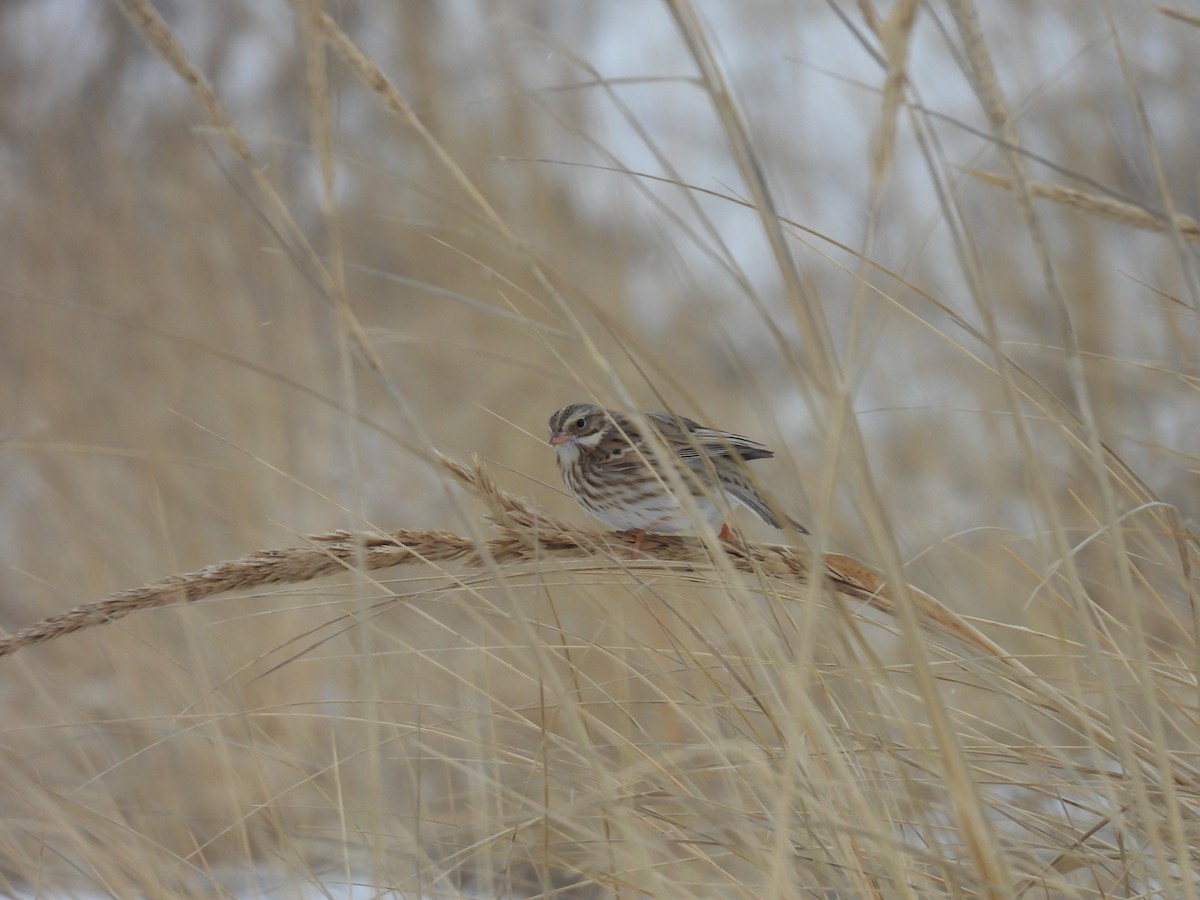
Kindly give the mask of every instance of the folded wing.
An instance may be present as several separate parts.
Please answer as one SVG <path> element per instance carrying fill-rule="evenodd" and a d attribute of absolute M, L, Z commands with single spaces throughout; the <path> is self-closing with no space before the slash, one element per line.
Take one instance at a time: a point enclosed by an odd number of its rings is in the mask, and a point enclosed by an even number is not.
<path fill-rule="evenodd" d="M 663 412 L 655 412 L 646 414 L 670 447 L 686 462 L 700 459 L 702 455 L 710 457 L 735 457 L 747 461 L 773 457 L 775 453 L 762 444 L 744 436 L 705 427 L 690 419 Z"/>

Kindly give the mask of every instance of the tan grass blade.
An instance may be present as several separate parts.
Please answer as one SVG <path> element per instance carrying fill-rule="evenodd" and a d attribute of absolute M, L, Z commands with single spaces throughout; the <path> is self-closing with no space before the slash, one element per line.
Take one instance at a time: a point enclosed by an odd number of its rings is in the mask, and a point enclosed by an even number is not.
<path fill-rule="evenodd" d="M 1200 28 L 1200 16 L 1173 8 L 1159 6 L 1156 10 L 1165 16 L 1169 17 L 1193 26 Z"/>
<path fill-rule="evenodd" d="M 1166 232 L 1171 226 L 1166 216 L 1140 206 L 1085 192 L 1048 183 L 1030 181 L 1028 185 L 1033 197 L 1044 199 L 1138 229 L 1156 232 Z M 1002 174 L 968 167 L 966 173 L 983 182 L 1012 190 L 1013 184 L 1011 178 Z M 1175 217 L 1175 224 L 1181 234 L 1188 240 L 1200 240 L 1200 221 L 1186 215 L 1180 214 Z"/>

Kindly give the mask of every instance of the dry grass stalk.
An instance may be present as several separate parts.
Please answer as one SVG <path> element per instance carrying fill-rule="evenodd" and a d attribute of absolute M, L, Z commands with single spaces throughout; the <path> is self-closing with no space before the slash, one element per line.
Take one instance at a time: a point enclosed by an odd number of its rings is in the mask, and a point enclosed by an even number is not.
<path fill-rule="evenodd" d="M 883 19 L 872 18 L 874 29 L 879 36 L 886 59 L 887 71 L 879 120 L 880 128 L 873 138 L 872 155 L 872 179 L 875 184 L 881 185 L 892 167 L 895 154 L 898 119 L 908 78 L 907 69 L 918 4 L 913 0 L 903 0 L 895 5 Z"/>
<path fill-rule="evenodd" d="M 484 502 L 499 534 L 480 545 L 455 533 L 426 529 L 404 529 L 388 533 L 339 531 L 309 536 L 309 546 L 262 551 L 110 595 L 99 601 L 83 604 L 0 639 L 0 657 L 76 632 L 119 620 L 135 612 L 269 585 L 296 584 L 359 567 L 368 571 L 418 563 L 433 565 L 454 564 L 470 567 L 529 565 L 551 560 L 595 560 L 608 570 L 715 573 L 723 566 L 758 577 L 784 595 L 796 596 L 809 583 L 810 555 L 802 550 L 775 544 L 720 543 L 724 559 L 716 559 L 713 547 L 698 538 L 647 534 L 636 562 L 631 562 L 633 538 L 628 534 L 582 532 L 497 486 L 477 459 L 472 467 L 441 456 L 442 467 L 465 484 Z M 1093 740 L 1110 752 L 1115 748 L 1108 717 L 1065 696 L 936 599 L 914 587 L 905 587 L 922 625 L 934 635 L 959 641 L 1000 667 L 1000 675 L 1033 704 L 1052 711 L 1067 724 L 1090 733 Z M 874 572 L 850 557 L 830 552 L 822 557 L 824 581 L 842 599 L 864 603 L 887 616 L 899 616 L 898 599 Z M 1155 770 L 1153 742 L 1141 734 L 1129 734 L 1140 761 L 1150 773 Z M 1181 784 L 1200 785 L 1200 773 L 1179 759 L 1174 761 L 1175 779 Z M 957 661 L 971 666 L 969 658 L 961 655 Z"/>
<path fill-rule="evenodd" d="M 497 486 L 478 462 L 472 468 L 443 456 L 439 462 L 453 475 L 468 485 L 485 503 L 500 533 L 482 545 L 445 530 L 404 529 L 386 533 L 339 531 L 309 536 L 309 546 L 257 551 L 239 559 L 213 564 L 194 572 L 173 575 L 150 584 L 120 592 L 51 617 L 0 640 L 0 657 L 71 633 L 115 621 L 136 612 L 181 602 L 190 603 L 225 593 L 270 585 L 297 584 L 360 566 L 368 571 L 415 563 L 454 564 L 478 568 L 490 561 L 500 565 L 515 565 L 550 559 L 602 558 L 619 568 L 630 560 L 633 538 L 623 533 L 583 533 Z M 801 586 L 808 583 L 808 555 L 783 545 L 727 544 L 722 546 L 733 569 Z M 838 553 L 824 556 L 825 575 L 830 585 L 848 598 L 864 602 L 885 613 L 894 614 L 894 602 L 879 577 L 854 560 Z M 649 535 L 643 540 L 639 568 L 668 562 L 675 572 L 681 563 L 696 570 L 714 568 L 711 549 L 700 539 L 665 535 Z M 936 601 L 910 587 L 920 599 L 923 615 L 942 632 L 990 655 L 1003 656 L 1003 651 Z"/>
<path fill-rule="evenodd" d="M 619 568 L 629 561 L 634 538 L 624 533 L 584 533 L 497 486 L 477 461 L 472 468 L 446 457 L 439 458 L 443 468 L 473 489 L 485 503 L 500 533 L 480 547 L 467 538 L 442 530 L 404 529 L 386 533 L 337 531 L 309 536 L 309 546 L 266 550 L 113 594 L 99 601 L 83 604 L 0 639 L 0 657 L 78 631 L 119 620 L 132 613 L 180 602 L 191 603 L 221 594 L 271 585 L 298 584 L 359 566 L 368 571 L 415 563 L 456 564 L 478 568 L 490 561 L 500 565 L 515 565 L 550 559 L 604 558 Z M 779 544 L 722 544 L 730 566 L 737 571 L 764 576 L 797 586 L 808 584 L 808 554 Z M 896 614 L 895 601 L 877 574 L 850 557 L 830 552 L 822 558 L 827 583 L 846 598 L 863 602 L 888 615 Z M 698 538 L 647 534 L 637 564 L 641 568 L 666 562 L 676 572 L 681 562 L 694 571 L 714 569 L 712 550 Z M 923 618 L 938 631 L 990 656 L 1007 658 L 1002 649 L 933 598 L 909 586 Z"/>
<path fill-rule="evenodd" d="M 1177 9 L 1166 7 L 1158 7 L 1157 11 L 1165 16 L 1175 19 L 1196 27 L 1200 27 L 1200 16 Z"/>
<path fill-rule="evenodd" d="M 1042 182 L 1028 182 L 1033 196 L 1051 201 L 1143 230 L 1158 232 L 1165 232 L 1170 228 L 1170 222 L 1166 216 L 1143 207 L 1069 188 Z M 966 173 L 988 184 L 1011 189 L 1013 185 L 1011 178 L 1001 174 L 977 169 L 967 168 Z M 1180 214 L 1175 217 L 1175 224 L 1181 234 L 1188 240 L 1200 240 L 1200 221 L 1188 216 Z"/>

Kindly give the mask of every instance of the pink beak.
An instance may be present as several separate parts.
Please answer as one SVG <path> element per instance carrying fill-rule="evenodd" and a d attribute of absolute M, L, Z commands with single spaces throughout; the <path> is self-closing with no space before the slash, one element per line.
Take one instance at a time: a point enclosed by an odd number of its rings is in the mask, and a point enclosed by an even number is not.
<path fill-rule="evenodd" d="M 566 443 L 571 440 L 571 436 L 569 434 L 560 432 L 553 435 L 549 438 L 549 444 L 556 447 Z"/>

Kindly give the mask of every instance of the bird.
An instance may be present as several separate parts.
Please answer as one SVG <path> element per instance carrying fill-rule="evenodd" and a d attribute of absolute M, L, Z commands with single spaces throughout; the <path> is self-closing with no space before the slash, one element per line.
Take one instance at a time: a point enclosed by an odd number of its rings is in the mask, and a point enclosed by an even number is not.
<path fill-rule="evenodd" d="M 666 412 L 646 412 L 639 418 L 588 403 L 572 403 L 556 411 L 549 420 L 549 439 L 567 490 L 588 512 L 612 528 L 633 534 L 635 557 L 646 534 L 695 531 L 694 511 L 713 528 L 721 526 L 719 537 L 725 541 L 734 537 L 724 515 L 736 503 L 747 507 L 765 522 L 781 529 L 780 515 L 766 500 L 745 472 L 744 462 L 773 457 L 775 453 L 759 442 L 737 434 L 704 426 L 695 421 Z M 669 452 L 679 475 L 695 503 L 683 503 L 671 487 L 675 480 L 663 472 L 663 458 L 644 434 L 644 425 L 650 425 Z M 802 534 L 810 534 L 799 522 L 785 515 L 786 523 Z"/>

